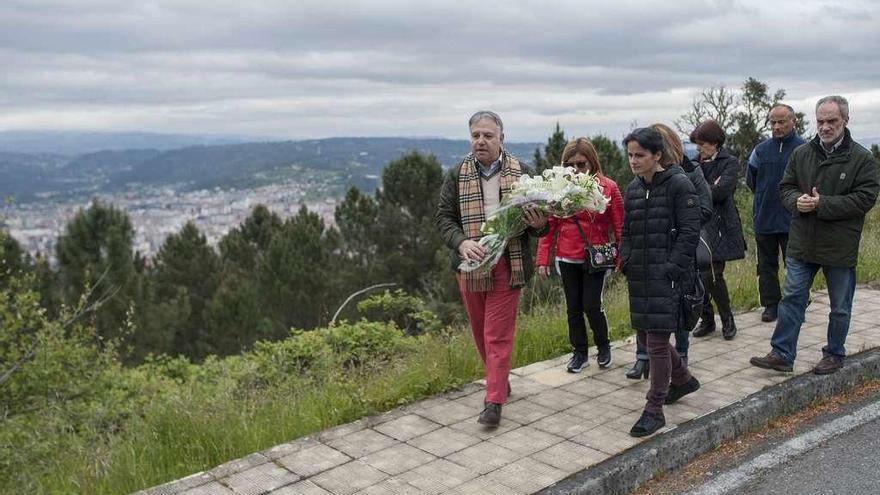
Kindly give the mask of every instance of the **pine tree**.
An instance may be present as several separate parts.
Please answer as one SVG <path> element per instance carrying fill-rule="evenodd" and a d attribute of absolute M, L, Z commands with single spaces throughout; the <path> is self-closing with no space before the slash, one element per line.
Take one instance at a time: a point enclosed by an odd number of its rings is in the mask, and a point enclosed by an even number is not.
<path fill-rule="evenodd" d="M 876 160 L 880 160 L 880 146 L 877 145 L 879 144 L 872 144 L 871 149 L 871 151 Z"/>
<path fill-rule="evenodd" d="M 250 214 L 240 226 L 229 231 L 219 242 L 219 248 L 222 260 L 228 269 L 233 269 L 248 273 L 254 272 L 262 255 L 266 250 L 275 234 L 280 231 L 282 224 L 280 217 L 263 205 L 256 205 Z"/>
<path fill-rule="evenodd" d="M 362 193 L 353 186 L 347 193 L 344 199 L 335 209 L 334 216 L 337 228 L 341 239 L 344 262 L 346 269 L 341 271 L 342 284 L 350 293 L 361 287 L 371 285 L 378 282 L 380 267 L 378 262 L 379 258 L 379 246 L 377 241 L 381 235 L 378 231 L 379 213 L 379 206 L 373 198 Z"/>
<path fill-rule="evenodd" d="M 136 304 L 135 297 L 138 292 L 138 274 L 135 263 L 136 257 L 132 247 L 134 233 L 129 217 L 122 211 L 96 200 L 86 209 L 80 209 L 68 224 L 56 243 L 56 252 L 59 265 L 59 276 L 62 298 L 68 306 L 76 306 L 84 295 L 89 295 L 91 302 L 104 301 L 94 316 L 94 323 L 100 335 L 105 338 L 119 338 L 124 342 L 130 342 L 131 338 L 126 326 L 128 312 Z"/>
<path fill-rule="evenodd" d="M 541 173 L 545 169 L 560 165 L 561 161 L 562 153 L 567 142 L 564 133 L 557 121 L 555 129 L 544 148 L 544 153 L 543 158 L 539 149 L 536 149 L 534 158 L 535 162 L 535 168 L 537 173 Z"/>
<path fill-rule="evenodd" d="M 265 304 L 265 312 L 273 322 L 273 338 L 284 337 L 291 327 L 309 329 L 327 323 L 330 317 L 330 308 L 339 298 L 336 272 L 342 264 L 339 254 L 339 237 L 335 230 L 327 230 L 321 217 L 302 206 L 296 215 L 285 221 L 278 233 L 272 238 L 258 269 L 261 299 Z"/>
<path fill-rule="evenodd" d="M 154 259 L 153 279 L 155 286 L 155 294 L 159 305 L 171 305 L 178 314 L 178 319 L 170 323 L 170 329 L 173 335 L 173 350 L 198 360 L 214 350 L 212 338 L 208 333 L 204 319 L 204 310 L 211 300 L 219 284 L 221 263 L 217 254 L 207 243 L 206 238 L 192 222 L 187 222 L 180 232 L 168 236 Z M 167 311 L 167 307 L 159 309 Z"/>
<path fill-rule="evenodd" d="M 389 163 L 382 172 L 382 187 L 376 194 L 378 209 L 377 237 L 375 241 L 382 256 L 382 274 L 385 278 L 377 282 L 397 282 L 408 291 L 419 293 L 422 289 L 424 278 L 438 276 L 439 267 L 435 264 L 435 252 L 442 244 L 434 219 L 436 208 L 443 179 L 443 169 L 434 155 L 426 156 L 414 151 Z"/>
<path fill-rule="evenodd" d="M 597 152 L 604 174 L 614 180 L 622 190 L 634 177 L 625 154 L 617 143 L 602 135 L 598 135 L 590 138 Z"/>

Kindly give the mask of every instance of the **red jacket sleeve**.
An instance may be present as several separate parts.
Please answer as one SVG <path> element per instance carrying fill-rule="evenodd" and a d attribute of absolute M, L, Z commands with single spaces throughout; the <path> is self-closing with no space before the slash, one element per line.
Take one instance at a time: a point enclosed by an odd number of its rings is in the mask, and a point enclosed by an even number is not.
<path fill-rule="evenodd" d="M 609 179 L 609 185 L 610 199 L 608 207 L 609 209 L 609 215 L 612 228 L 614 229 L 615 241 L 619 244 L 622 238 L 622 232 L 624 212 L 622 196 L 618 186 L 614 181 Z"/>
<path fill-rule="evenodd" d="M 551 265 L 550 258 L 550 254 L 554 244 L 559 226 L 559 219 L 551 215 L 548 219 L 548 223 L 549 229 L 547 234 L 539 238 L 538 241 L 536 257 L 536 266 L 547 266 Z"/>
<path fill-rule="evenodd" d="M 613 180 L 606 178 L 607 182 L 606 188 L 609 194 L 609 203 L 607 207 L 607 211 L 614 234 L 615 240 L 618 246 L 618 255 L 616 261 L 617 268 L 620 269 L 621 258 L 619 250 L 622 239 L 622 232 L 624 216 L 624 210 L 622 196 L 618 186 Z"/>

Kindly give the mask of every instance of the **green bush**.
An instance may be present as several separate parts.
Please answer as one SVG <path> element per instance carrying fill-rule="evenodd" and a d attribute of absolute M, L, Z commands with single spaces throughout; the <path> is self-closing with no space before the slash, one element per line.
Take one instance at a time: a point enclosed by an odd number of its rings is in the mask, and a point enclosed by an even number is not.
<path fill-rule="evenodd" d="M 374 295 L 358 303 L 357 308 L 359 313 L 367 320 L 377 322 L 393 322 L 408 335 L 415 335 L 427 332 L 439 330 L 442 325 L 436 315 L 426 309 L 425 303 L 421 298 L 410 295 L 400 289 L 393 292 L 387 290 L 383 293 Z"/>
<path fill-rule="evenodd" d="M 372 322 L 363 320 L 354 324 L 345 323 L 325 329 L 317 330 L 325 335 L 327 343 L 333 351 L 335 358 L 345 367 L 381 365 L 395 357 L 403 355 L 406 351 L 413 348 L 414 341 L 405 337 L 394 323 Z"/>

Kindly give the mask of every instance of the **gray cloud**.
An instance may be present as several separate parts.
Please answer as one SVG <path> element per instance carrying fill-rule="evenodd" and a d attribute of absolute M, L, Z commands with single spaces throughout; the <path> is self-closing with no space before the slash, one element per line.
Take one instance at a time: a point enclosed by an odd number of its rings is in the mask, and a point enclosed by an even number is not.
<path fill-rule="evenodd" d="M 685 110 L 695 92 L 711 85 L 739 86 L 748 75 L 787 90 L 791 101 L 807 112 L 818 96 L 839 92 L 851 97 L 854 133 L 880 137 L 880 59 L 870 54 L 880 52 L 880 16 L 868 1 L 822 3 L 688 0 L 682 2 L 580 1 L 507 2 L 297 1 L 230 2 L 85 0 L 76 2 L 7 0 L 0 7 L 0 129 L 45 128 L 173 131 L 203 133 L 245 133 L 300 138 L 340 135 L 464 135 L 463 122 L 476 107 L 491 107 L 505 113 L 509 139 L 544 139 L 557 120 L 571 133 L 621 135 L 635 122 L 671 121 Z"/>

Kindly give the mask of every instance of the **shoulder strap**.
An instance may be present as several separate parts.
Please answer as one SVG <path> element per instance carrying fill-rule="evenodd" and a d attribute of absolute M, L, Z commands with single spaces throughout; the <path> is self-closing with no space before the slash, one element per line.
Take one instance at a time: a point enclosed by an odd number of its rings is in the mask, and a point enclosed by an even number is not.
<path fill-rule="evenodd" d="M 585 234 L 583 229 L 580 224 L 576 215 L 575 214 L 572 218 L 579 232 L 582 239 L 587 247 L 592 246 L 591 240 L 592 228 L 592 220 L 590 226 L 590 241 Z"/>

